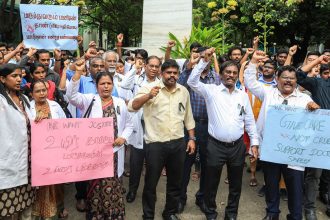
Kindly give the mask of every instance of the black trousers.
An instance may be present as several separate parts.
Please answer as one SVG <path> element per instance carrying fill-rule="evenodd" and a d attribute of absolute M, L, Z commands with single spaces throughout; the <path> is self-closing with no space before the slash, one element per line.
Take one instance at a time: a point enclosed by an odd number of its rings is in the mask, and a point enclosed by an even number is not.
<path fill-rule="evenodd" d="M 88 181 L 82 181 L 80 182 L 76 182 L 75 185 L 76 190 L 76 194 L 75 196 L 77 200 L 85 199 L 84 200 L 87 198 L 87 193 Z"/>
<path fill-rule="evenodd" d="M 288 220 L 302 220 L 303 196 L 304 171 L 294 170 L 287 167 L 288 165 L 274 163 L 263 161 L 262 166 L 263 166 L 265 185 L 265 197 L 267 208 L 266 207 L 267 214 L 274 217 L 279 215 L 280 211 L 279 209 L 280 201 L 279 183 L 281 178 L 282 173 L 286 184 L 288 196 L 288 208 L 290 213 L 286 216 Z"/>
<path fill-rule="evenodd" d="M 179 139 L 166 142 L 158 142 L 146 144 L 145 149 L 146 169 L 145 182 L 142 199 L 143 211 L 143 219 L 154 219 L 155 206 L 156 198 L 156 189 L 162 170 L 165 165 L 166 168 L 167 175 L 166 194 L 166 201 L 165 208 L 163 212 L 163 216 L 166 217 L 176 213 L 178 204 L 180 197 L 181 184 L 183 172 L 183 166 L 185 157 L 186 149 L 186 145 L 183 137 Z"/>
<path fill-rule="evenodd" d="M 319 191 L 324 194 L 329 192 L 330 190 L 330 170 L 324 170 L 326 169 L 322 170 L 322 173 L 320 178 Z"/>
<path fill-rule="evenodd" d="M 200 172 L 200 176 L 199 189 L 196 194 L 196 199 L 199 203 L 203 201 L 204 192 L 205 178 L 206 156 L 206 149 L 208 134 L 208 125 L 207 121 L 201 121 L 195 120 L 196 124 L 195 127 L 196 145 L 196 149 L 198 149 L 200 157 L 200 165 L 201 167 Z M 187 189 L 190 179 L 191 169 L 194 164 L 196 160 L 196 152 L 190 156 L 187 152 L 186 155 L 184 165 L 183 177 L 181 189 L 180 201 L 182 204 L 186 204 L 187 198 Z"/>
<path fill-rule="evenodd" d="M 226 210 L 225 211 L 225 217 L 237 217 L 240 195 L 241 195 L 242 177 L 244 165 L 246 148 L 242 137 L 236 141 L 235 145 L 229 146 L 222 143 L 218 141 L 212 137 L 209 137 L 208 140 L 206 156 L 205 192 L 203 210 L 208 220 L 209 219 L 217 217 L 216 207 L 216 197 L 219 183 L 223 166 L 225 164 L 227 165 L 227 169 L 229 184 L 229 192 Z"/>
<path fill-rule="evenodd" d="M 304 207 L 305 211 L 315 211 L 316 209 L 316 199 L 318 188 L 320 178 L 322 170 L 317 168 L 306 168 L 305 171 L 305 183 L 304 198 Z"/>
<path fill-rule="evenodd" d="M 139 185 L 144 162 L 144 151 L 143 149 L 139 149 L 132 146 L 131 148 L 130 161 L 130 168 L 129 187 L 129 192 L 133 192 L 136 193 L 138 189 Z"/>

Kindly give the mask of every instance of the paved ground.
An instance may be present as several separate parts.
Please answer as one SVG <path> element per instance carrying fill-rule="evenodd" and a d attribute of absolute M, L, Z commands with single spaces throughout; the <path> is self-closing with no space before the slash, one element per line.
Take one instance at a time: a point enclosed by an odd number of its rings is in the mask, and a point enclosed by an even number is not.
<path fill-rule="evenodd" d="M 255 187 L 251 187 L 248 185 L 249 181 L 249 174 L 245 171 L 244 173 L 242 195 L 241 195 L 238 219 L 245 220 L 261 220 L 265 214 L 264 210 L 265 206 L 264 198 L 257 196 L 257 192 L 260 186 Z M 190 181 L 188 192 L 188 201 L 184 212 L 180 215 L 179 215 L 182 220 L 202 220 L 206 219 L 205 217 L 199 209 L 194 203 L 195 199 L 194 195 L 198 187 L 198 182 Z M 126 220 L 137 220 L 142 219 L 142 199 L 141 199 L 143 183 L 143 178 L 141 178 L 141 184 L 135 202 L 131 204 L 126 203 Z M 66 185 L 66 206 L 70 214 L 68 220 L 84 220 L 84 215 L 75 211 L 75 202 L 74 197 L 75 191 L 74 184 Z M 228 187 L 224 182 L 225 173 L 223 173 L 217 196 L 218 212 L 219 214 L 218 219 L 224 219 L 224 211 L 227 199 Z M 161 215 L 165 202 L 165 197 L 166 177 L 161 177 L 157 190 L 156 216 L 154 220 L 162 220 Z M 325 206 L 318 201 L 317 205 L 318 207 L 317 215 L 319 220 L 323 220 L 330 219 L 324 214 Z M 287 209 L 287 202 L 281 200 L 281 214 L 280 219 L 286 219 Z M 259 171 L 257 178 L 261 184 L 262 181 L 262 175 Z M 128 178 L 124 177 L 124 182 L 127 189 Z"/>

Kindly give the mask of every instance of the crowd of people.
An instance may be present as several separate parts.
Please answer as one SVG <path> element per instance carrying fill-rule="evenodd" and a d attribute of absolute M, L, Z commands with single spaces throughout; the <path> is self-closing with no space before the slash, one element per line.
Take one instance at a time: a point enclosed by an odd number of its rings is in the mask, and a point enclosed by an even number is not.
<path fill-rule="evenodd" d="M 190 45 L 190 59 L 171 59 L 171 49 L 176 46 L 174 41 L 169 41 L 164 59 L 150 54 L 143 49 L 122 53 L 123 34 L 118 34 L 116 51 L 98 48 L 93 40 L 87 48 L 83 48 L 83 39 L 78 37 L 78 51 L 68 51 L 56 49 L 52 51 L 25 47 L 23 42 L 15 47 L 0 42 L 0 219 L 9 220 L 49 220 L 70 218 L 64 203 L 64 184 L 35 187 L 31 187 L 31 124 L 47 119 L 112 117 L 114 126 L 114 177 L 75 182 L 77 210 L 86 213 L 86 220 L 116 220 L 125 219 L 125 200 L 129 203 L 135 202 L 143 169 L 145 173 L 142 197 L 143 219 L 155 219 L 156 190 L 161 174 L 167 177 L 165 207 L 162 214 L 164 220 L 179 220 L 177 214 L 185 211 L 189 183 L 193 166 L 198 166 L 199 188 L 195 195 L 197 206 L 208 220 L 217 219 L 216 197 L 218 192 L 223 166 L 227 168 L 226 182 L 229 186 L 228 200 L 224 215 L 226 220 L 237 220 L 242 184 L 243 170 L 247 162 L 251 175 L 249 185 L 261 187 L 257 195 L 265 197 L 266 216 L 259 219 L 276 220 L 280 217 L 280 201 L 283 197 L 288 203 L 288 220 L 317 220 L 316 209 L 325 207 L 316 207 L 317 191 L 326 208 L 326 213 L 330 218 L 330 171 L 275 163 L 258 160 L 261 146 L 268 106 L 280 104 L 304 108 L 313 111 L 319 109 L 330 109 L 330 50 L 308 52 L 305 61 L 296 67 L 292 66 L 294 56 L 298 49 L 297 45 L 284 49 L 279 49 L 272 59 L 258 48 L 259 37 L 253 38 L 253 48 L 231 47 L 226 55 L 217 58 L 216 50 L 196 42 Z M 265 179 L 257 181 L 256 171 L 261 168 Z M 123 184 L 123 175 L 130 176 L 127 191 Z M 130 164 L 125 168 L 125 160 Z"/>

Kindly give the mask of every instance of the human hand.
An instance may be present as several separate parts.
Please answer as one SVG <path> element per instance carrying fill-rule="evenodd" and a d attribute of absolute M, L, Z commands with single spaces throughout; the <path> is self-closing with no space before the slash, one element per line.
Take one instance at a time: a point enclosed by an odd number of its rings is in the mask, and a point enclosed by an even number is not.
<path fill-rule="evenodd" d="M 296 54 L 298 46 L 296 45 L 295 45 L 289 48 L 289 55 L 292 56 Z"/>
<path fill-rule="evenodd" d="M 329 57 L 326 55 L 321 55 L 318 59 L 319 63 L 323 64 L 327 64 L 329 61 Z"/>
<path fill-rule="evenodd" d="M 173 40 L 169 40 L 167 46 L 167 48 L 173 48 L 176 44 L 177 43 Z"/>
<path fill-rule="evenodd" d="M 18 44 L 14 51 L 17 53 L 22 51 L 25 47 L 24 43 L 22 42 L 19 44 Z"/>
<path fill-rule="evenodd" d="M 117 35 L 117 41 L 118 43 L 122 43 L 123 41 L 123 37 L 125 36 L 121 33 Z"/>
<path fill-rule="evenodd" d="M 81 74 L 82 74 L 85 68 L 85 61 L 84 59 L 80 59 L 78 60 L 74 63 L 75 69 L 75 71 L 80 73 Z"/>
<path fill-rule="evenodd" d="M 37 51 L 37 49 L 32 47 L 30 47 L 28 52 L 27 55 L 28 57 L 32 57 Z"/>
<path fill-rule="evenodd" d="M 210 48 L 205 51 L 204 58 L 203 57 L 204 62 L 207 62 L 211 61 L 214 51 L 215 53 L 215 48 L 211 47 L 213 48 Z"/>
<path fill-rule="evenodd" d="M 88 48 L 92 48 L 96 49 L 96 45 L 95 41 L 91 41 L 88 46 L 90 47 Z"/>
<path fill-rule="evenodd" d="M 57 60 L 61 59 L 61 50 L 57 48 L 55 48 L 54 51 L 54 56 L 55 60 Z"/>
<path fill-rule="evenodd" d="M 136 59 L 135 62 L 134 66 L 136 70 L 138 70 L 142 69 L 142 68 L 144 64 L 143 60 L 139 59 Z"/>
<path fill-rule="evenodd" d="M 83 44 L 83 37 L 79 35 L 77 37 L 78 46 L 81 47 Z"/>
<path fill-rule="evenodd" d="M 193 154 L 195 151 L 195 149 L 196 145 L 194 140 L 189 140 L 187 144 L 186 153 L 187 151 L 189 155 Z"/>
<path fill-rule="evenodd" d="M 195 52 L 192 52 L 191 56 L 189 61 L 192 66 L 198 63 L 200 59 L 200 54 Z"/>
<path fill-rule="evenodd" d="M 149 99 L 151 99 L 157 96 L 159 92 L 160 88 L 159 86 L 154 86 L 156 87 L 153 87 L 149 93 Z"/>
<path fill-rule="evenodd" d="M 120 146 L 124 144 L 125 144 L 126 141 L 127 140 L 121 137 L 120 137 L 116 138 L 116 139 L 113 144 L 113 146 Z"/>
<path fill-rule="evenodd" d="M 97 56 L 97 50 L 94 48 L 90 48 L 86 51 L 85 56 L 87 59 L 92 58 Z"/>
<path fill-rule="evenodd" d="M 259 36 L 255 36 L 253 39 L 253 46 L 256 46 L 259 42 Z"/>
<path fill-rule="evenodd" d="M 247 48 L 246 53 L 250 55 L 254 53 L 252 52 L 256 51 L 252 48 Z"/>
<path fill-rule="evenodd" d="M 250 62 L 254 64 L 258 64 L 259 62 L 260 61 L 265 60 L 267 57 L 265 53 L 265 52 L 257 50 L 257 51 L 254 52 Z"/>
<path fill-rule="evenodd" d="M 320 106 L 316 103 L 312 101 L 307 104 L 307 109 L 310 111 L 314 111 L 321 108 L 320 107 Z"/>
<path fill-rule="evenodd" d="M 250 158 L 250 162 L 253 162 L 257 160 L 259 156 L 259 147 L 256 145 L 255 145 L 251 146 L 251 148 L 252 154 Z"/>

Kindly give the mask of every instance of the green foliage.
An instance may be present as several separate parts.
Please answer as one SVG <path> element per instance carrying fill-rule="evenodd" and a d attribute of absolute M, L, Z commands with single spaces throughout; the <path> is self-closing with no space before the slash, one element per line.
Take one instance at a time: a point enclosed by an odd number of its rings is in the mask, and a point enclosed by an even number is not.
<path fill-rule="evenodd" d="M 225 44 L 223 48 L 222 43 L 222 38 L 223 30 L 220 24 L 218 24 L 212 27 L 207 27 L 203 28 L 201 24 L 200 24 L 196 26 L 194 25 L 192 28 L 191 34 L 189 39 L 184 39 L 182 43 L 180 39 L 178 39 L 174 34 L 170 33 L 169 32 L 169 36 L 170 40 L 174 40 L 176 42 L 176 46 L 172 49 L 171 53 L 171 57 L 175 59 L 180 58 L 184 58 L 188 59 L 190 56 L 190 45 L 195 42 L 197 42 L 204 46 L 212 47 L 216 48 L 217 53 L 220 53 L 220 51 L 227 51 L 228 49 L 231 45 L 229 45 Z M 166 51 L 166 47 L 159 48 L 163 51 Z"/>

